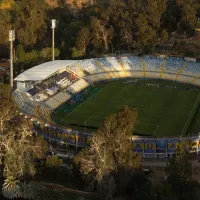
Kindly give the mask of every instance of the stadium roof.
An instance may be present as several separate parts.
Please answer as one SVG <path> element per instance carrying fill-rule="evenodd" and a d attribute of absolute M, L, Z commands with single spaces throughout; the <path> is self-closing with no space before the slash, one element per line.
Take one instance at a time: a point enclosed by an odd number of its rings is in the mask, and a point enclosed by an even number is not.
<path fill-rule="evenodd" d="M 77 61 L 69 60 L 57 60 L 55 61 L 47 62 L 36 66 L 25 71 L 17 76 L 14 80 L 17 81 L 39 81 L 43 80 L 47 78 L 52 74 L 69 65 Z"/>

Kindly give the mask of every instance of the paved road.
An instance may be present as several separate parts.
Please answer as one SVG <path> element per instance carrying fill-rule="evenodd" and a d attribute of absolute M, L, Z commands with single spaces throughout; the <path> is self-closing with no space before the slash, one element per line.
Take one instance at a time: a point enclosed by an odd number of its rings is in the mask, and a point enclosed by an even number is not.
<path fill-rule="evenodd" d="M 166 167 L 167 162 L 163 161 L 157 161 L 151 160 L 153 161 L 143 161 L 142 164 L 143 167 Z M 196 161 L 192 161 L 194 167 L 200 167 L 200 162 Z"/>

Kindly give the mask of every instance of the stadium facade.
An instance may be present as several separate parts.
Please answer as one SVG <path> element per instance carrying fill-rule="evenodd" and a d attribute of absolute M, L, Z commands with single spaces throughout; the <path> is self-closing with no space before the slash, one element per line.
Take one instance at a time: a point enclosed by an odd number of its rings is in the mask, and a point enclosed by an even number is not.
<path fill-rule="evenodd" d="M 82 91 L 95 82 L 131 78 L 139 78 L 160 79 L 169 80 L 191 84 L 197 87 L 200 87 L 200 62 L 194 62 L 180 58 L 162 58 L 153 56 L 135 57 L 112 57 L 96 58 L 76 61 L 72 60 L 58 60 L 45 63 L 32 68 L 24 72 L 16 77 L 17 88 L 13 93 L 14 98 L 17 105 L 24 114 L 29 116 L 33 122 L 36 130 L 49 140 L 79 146 L 83 146 L 90 140 L 91 136 L 90 134 L 69 130 L 71 129 L 57 127 L 55 123 L 51 119 L 51 115 L 54 111 L 56 109 L 68 101 L 76 94 Z M 190 140 L 195 144 L 191 151 L 198 153 L 200 148 L 200 143 L 198 135 L 193 137 L 177 138 L 161 138 L 133 137 L 133 151 L 143 154 L 144 157 L 154 157 L 158 156 L 165 157 L 174 153 L 177 143 Z M 47 127 L 48 123 L 49 131 L 41 127 L 42 126 Z"/>

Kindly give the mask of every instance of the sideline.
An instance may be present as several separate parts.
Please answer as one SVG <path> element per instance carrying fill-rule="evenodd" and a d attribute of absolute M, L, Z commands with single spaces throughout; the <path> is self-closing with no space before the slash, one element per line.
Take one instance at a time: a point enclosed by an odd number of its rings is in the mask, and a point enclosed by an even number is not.
<path fill-rule="evenodd" d="M 185 123 L 185 124 L 181 132 L 181 136 L 186 134 L 183 133 L 187 131 L 185 130 L 189 130 L 188 129 L 191 124 L 193 118 L 194 118 L 198 105 L 200 98 L 200 94 L 199 94 L 196 100 L 192 109 L 191 110 L 187 120 Z"/>

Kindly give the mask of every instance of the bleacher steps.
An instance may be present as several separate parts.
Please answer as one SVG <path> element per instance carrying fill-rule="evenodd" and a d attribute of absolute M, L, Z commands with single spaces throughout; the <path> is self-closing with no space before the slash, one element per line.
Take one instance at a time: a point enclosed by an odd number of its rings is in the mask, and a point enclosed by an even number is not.
<path fill-rule="evenodd" d="M 187 66 L 187 62 L 184 63 L 184 64 L 179 70 L 176 76 L 175 80 L 179 79 L 178 78 L 178 77 L 186 67 Z"/>
<path fill-rule="evenodd" d="M 128 77 L 127 72 L 120 58 L 118 56 L 117 60 L 120 65 L 120 66 L 124 72 L 126 77 Z"/>
<path fill-rule="evenodd" d="M 144 76 L 145 79 L 146 77 L 146 66 L 144 58 L 142 58 L 142 64 Z"/>
<path fill-rule="evenodd" d="M 160 78 L 162 78 L 162 75 L 165 69 L 165 66 L 167 59 L 165 59 L 162 64 L 162 66 L 160 74 Z"/>
<path fill-rule="evenodd" d="M 112 77 L 104 67 L 97 59 L 94 59 L 97 64 L 102 70 L 103 71 L 104 71 L 109 79 L 112 79 Z"/>

